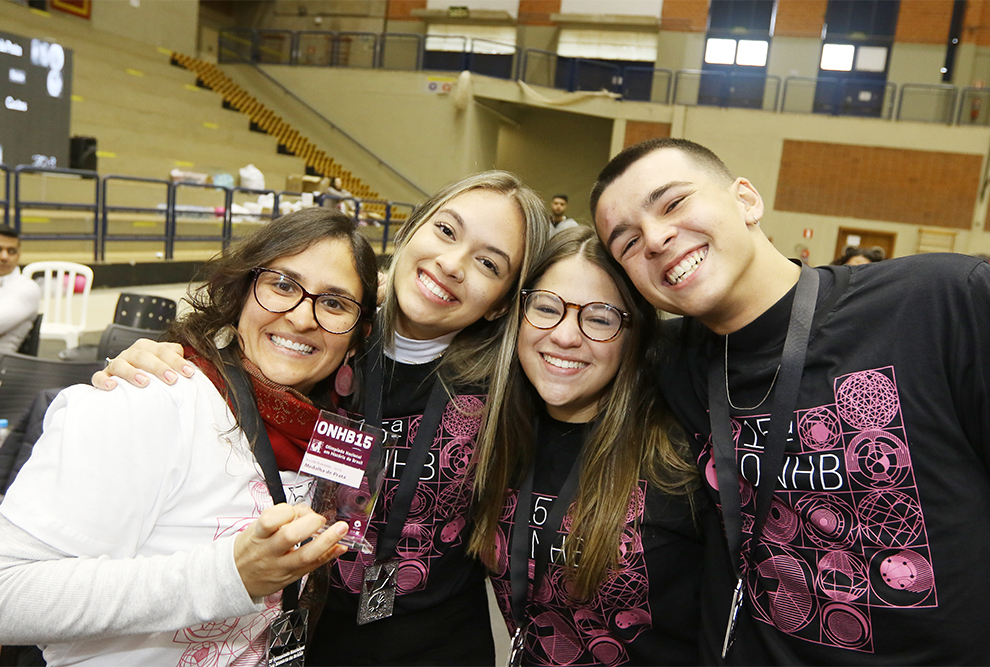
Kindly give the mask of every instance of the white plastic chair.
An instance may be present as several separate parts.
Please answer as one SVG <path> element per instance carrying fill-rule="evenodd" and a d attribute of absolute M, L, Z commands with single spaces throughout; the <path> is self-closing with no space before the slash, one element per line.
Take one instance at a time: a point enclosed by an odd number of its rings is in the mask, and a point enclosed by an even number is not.
<path fill-rule="evenodd" d="M 78 347 L 80 334 L 85 330 L 88 300 L 93 280 L 93 273 L 89 266 L 65 261 L 43 261 L 27 264 L 22 273 L 32 279 L 39 275 L 43 277 L 40 312 L 44 314 L 41 326 L 41 338 L 51 338 L 63 340 L 67 348 Z M 85 282 L 82 292 L 75 293 L 77 276 L 82 276 Z"/>

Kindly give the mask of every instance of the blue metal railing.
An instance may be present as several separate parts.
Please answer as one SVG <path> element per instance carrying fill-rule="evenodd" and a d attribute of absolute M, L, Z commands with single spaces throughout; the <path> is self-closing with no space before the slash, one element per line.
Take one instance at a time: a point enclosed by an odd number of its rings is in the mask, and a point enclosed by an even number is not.
<path fill-rule="evenodd" d="M 22 229 L 22 213 L 24 209 L 48 211 L 79 211 L 92 213 L 92 232 L 61 232 L 21 234 L 22 238 L 42 240 L 67 240 L 92 241 L 94 249 L 94 259 L 99 260 L 101 244 L 100 205 L 100 178 L 96 171 L 59 168 L 44 168 L 27 165 L 20 165 L 14 168 L 13 185 L 13 226 L 19 233 Z M 91 202 L 69 201 L 60 202 L 37 200 L 26 200 L 21 196 L 22 176 L 30 174 L 43 174 L 74 177 L 71 182 L 88 179 L 93 179 L 93 198 Z"/>
<path fill-rule="evenodd" d="M 101 228 L 100 243 L 97 260 L 104 260 L 107 241 L 159 241 L 165 244 L 164 258 L 169 260 L 173 257 L 171 240 L 174 220 L 171 215 L 174 211 L 173 200 L 173 189 L 169 180 L 110 174 L 104 177 L 101 182 L 101 200 L 103 204 L 101 212 Z M 164 186 L 164 193 L 167 204 L 165 210 L 154 207 L 122 206 L 110 205 L 109 184 L 116 181 L 123 183 L 140 183 Z M 163 216 L 163 234 L 123 234 L 110 232 L 109 217 L 111 213 L 133 213 Z"/>
<path fill-rule="evenodd" d="M 967 87 L 962 89 L 956 117 L 956 124 L 975 125 L 985 126 L 990 124 L 990 89 L 984 88 Z"/>
<path fill-rule="evenodd" d="M 34 167 L 25 165 L 12 169 L 0 164 L 6 180 L 13 180 L 13 196 L 2 203 L 13 210 L 12 224 L 24 240 L 77 240 L 93 242 L 93 259 L 97 262 L 105 260 L 108 242 L 162 242 L 164 251 L 161 255 L 166 260 L 173 260 L 176 242 L 212 242 L 225 249 L 235 238 L 235 225 L 233 207 L 235 195 L 272 196 L 272 210 L 264 213 L 237 213 L 236 217 L 264 223 L 278 219 L 283 199 L 303 199 L 304 193 L 187 182 L 171 182 L 166 180 L 114 174 L 101 177 L 95 171 Z M 356 225 L 381 228 L 381 252 L 386 252 L 394 226 L 403 222 L 416 206 L 408 203 L 347 197 L 351 204 L 348 210 Z M 64 201 L 30 200 L 22 198 L 22 176 L 66 176 L 64 183 L 77 183 L 91 178 L 94 182 L 93 200 L 70 200 L 57 188 L 60 178 L 45 186 L 46 193 L 62 194 Z M 84 233 L 54 229 L 41 233 L 23 228 L 24 224 L 33 222 L 22 213 L 51 210 L 93 213 L 93 231 Z M 111 215 L 127 213 L 162 216 L 163 232 L 142 234 L 113 231 Z M 151 200 L 158 202 L 154 205 L 140 205 L 133 203 L 126 205 L 112 203 L 123 185 L 144 185 L 147 192 L 155 193 Z M 181 193 L 198 191 L 218 192 L 218 206 L 187 205 L 179 203 Z M 191 223 L 197 221 L 218 225 L 218 233 L 184 233 L 181 223 Z M 314 197 L 314 204 L 333 206 L 342 200 L 324 195 Z M 368 211 L 369 207 L 385 210 L 383 214 Z"/>
<path fill-rule="evenodd" d="M 899 120 L 912 120 L 926 122 L 937 122 L 947 124 L 952 124 L 955 117 L 955 111 L 959 90 L 954 86 L 942 84 L 903 84 L 900 89 L 897 111 L 895 118 Z"/>
<path fill-rule="evenodd" d="M 3 206 L 3 224 L 10 226 L 10 221 L 11 178 L 10 169 L 7 165 L 0 163 L 0 169 L 3 173 L 3 198 L 0 202 Z"/>
<path fill-rule="evenodd" d="M 522 81 L 528 84 L 571 91 L 609 90 L 626 100 L 668 104 L 705 104 L 779 111 L 985 125 L 990 123 L 990 112 L 983 103 L 986 94 L 975 88 L 905 84 L 900 88 L 892 82 L 847 79 L 835 77 L 785 77 L 682 69 L 674 71 L 646 66 L 620 66 L 601 60 L 563 57 L 547 51 L 458 36 L 427 36 L 415 34 L 316 31 L 222 30 L 219 39 L 220 63 L 276 63 L 306 66 L 361 67 L 394 70 L 470 71 L 488 76 Z M 444 50 L 427 49 L 430 39 L 442 40 Z M 448 50 L 455 40 L 460 40 L 460 49 Z M 361 52 L 354 58 L 355 45 Z"/>

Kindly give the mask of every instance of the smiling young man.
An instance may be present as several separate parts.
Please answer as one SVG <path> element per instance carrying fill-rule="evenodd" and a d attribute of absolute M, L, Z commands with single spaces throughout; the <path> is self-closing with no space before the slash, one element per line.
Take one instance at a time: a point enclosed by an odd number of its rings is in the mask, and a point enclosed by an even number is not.
<path fill-rule="evenodd" d="M 659 139 L 620 152 L 601 172 L 590 202 L 599 236 L 639 289 L 657 307 L 686 317 L 669 324 L 676 341 L 659 372 L 661 389 L 693 441 L 705 484 L 722 510 L 722 524 L 710 527 L 703 610 L 702 656 L 742 664 L 988 664 L 990 649 L 982 637 L 990 610 L 990 571 L 984 565 L 990 542 L 990 350 L 990 265 L 962 255 L 926 255 L 859 267 L 802 267 L 778 253 L 759 227 L 765 204 L 746 178 L 734 178 L 713 152 L 685 140 Z"/>

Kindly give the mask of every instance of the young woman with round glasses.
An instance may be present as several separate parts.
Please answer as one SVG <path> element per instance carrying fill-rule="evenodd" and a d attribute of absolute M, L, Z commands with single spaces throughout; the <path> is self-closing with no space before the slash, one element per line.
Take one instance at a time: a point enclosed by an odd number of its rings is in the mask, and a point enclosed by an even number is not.
<path fill-rule="evenodd" d="M 631 288 L 590 229 L 572 229 L 554 236 L 522 294 L 523 315 L 509 334 L 517 337 L 517 357 L 508 371 L 503 402 L 493 403 L 476 452 L 475 521 L 470 549 L 488 565 L 499 603 L 517 650 L 517 664 L 555 665 L 696 664 L 701 544 L 692 511 L 698 476 L 682 442 L 667 435 L 674 426 L 655 389 L 646 356 L 660 334 L 656 312 Z"/>

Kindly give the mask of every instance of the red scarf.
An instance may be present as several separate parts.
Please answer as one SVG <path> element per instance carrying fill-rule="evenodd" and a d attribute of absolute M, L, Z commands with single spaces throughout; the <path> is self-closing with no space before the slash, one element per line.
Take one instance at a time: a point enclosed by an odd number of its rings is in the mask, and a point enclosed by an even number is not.
<path fill-rule="evenodd" d="M 294 389 L 273 382 L 264 376 L 255 364 L 242 355 L 241 360 L 250 377 L 257 405 L 271 443 L 279 469 L 295 471 L 299 468 L 320 411 L 307 397 Z M 200 356 L 192 347 L 184 346 L 184 356 L 204 372 L 230 404 L 222 377 L 212 363 Z"/>

